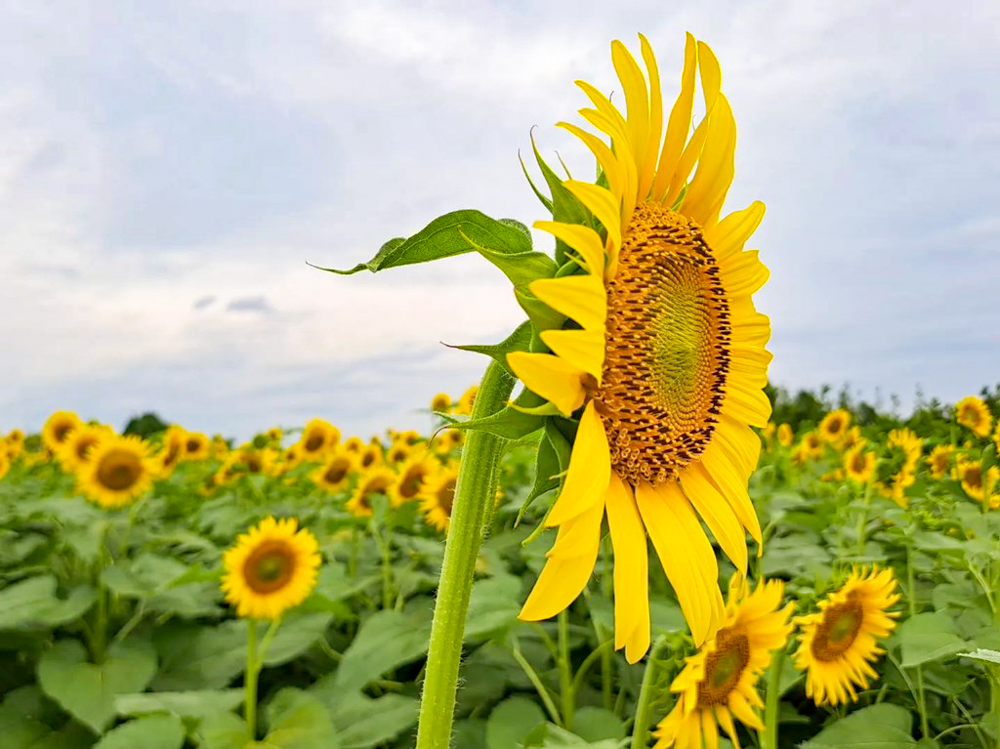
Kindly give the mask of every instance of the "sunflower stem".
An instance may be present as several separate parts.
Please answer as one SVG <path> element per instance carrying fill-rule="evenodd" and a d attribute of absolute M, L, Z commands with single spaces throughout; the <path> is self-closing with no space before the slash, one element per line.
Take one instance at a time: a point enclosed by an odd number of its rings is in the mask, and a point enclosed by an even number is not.
<path fill-rule="evenodd" d="M 781 674 L 785 656 L 784 651 L 774 653 L 767 675 L 766 700 L 765 704 L 764 723 L 765 728 L 760 738 L 761 742 L 760 749 L 778 749 L 778 718 L 780 703 L 780 686 Z"/>
<path fill-rule="evenodd" d="M 654 644 L 649 654 L 637 704 L 632 736 L 631 749 L 646 749 L 649 737 L 649 727 L 652 721 L 653 704 L 655 699 L 654 694 L 658 668 L 657 661 L 658 652 L 666 645 L 666 636 L 660 635 Z"/>
<path fill-rule="evenodd" d="M 480 431 L 471 431 L 465 445 L 459 471 L 433 618 L 418 726 L 417 749 L 449 749 L 456 697 L 456 690 L 465 624 L 473 580 L 488 504 L 494 500 L 497 487 L 497 468 L 504 444 L 502 438 Z M 498 363 L 492 361 L 485 373 L 474 403 L 472 419 L 493 415 L 505 406 L 515 382 Z"/>
<path fill-rule="evenodd" d="M 572 731 L 575 701 L 575 696 L 569 651 L 569 638 L 568 611 L 564 609 L 557 615 L 558 629 L 559 653 L 558 663 L 560 680 L 560 692 L 562 707 L 563 727 Z"/>
<path fill-rule="evenodd" d="M 915 668 L 917 690 L 918 710 L 920 718 L 922 737 L 928 738 L 931 736 L 928 723 L 922 667 L 918 664 Z M 915 574 L 913 564 L 913 554 L 911 546 L 907 546 L 906 556 L 907 564 L 907 594 L 910 618 L 917 614 L 915 579 Z"/>
<path fill-rule="evenodd" d="M 247 650 L 245 678 L 245 718 L 248 739 L 252 742 L 256 737 L 257 670 L 257 660 L 256 656 L 257 640 L 257 621 L 251 617 L 247 622 Z"/>
<path fill-rule="evenodd" d="M 863 557 L 865 552 L 866 536 L 867 526 L 870 509 L 872 486 L 873 481 L 870 476 L 865 485 L 862 510 L 859 518 L 857 531 L 858 539 L 858 551 L 859 557 Z"/>

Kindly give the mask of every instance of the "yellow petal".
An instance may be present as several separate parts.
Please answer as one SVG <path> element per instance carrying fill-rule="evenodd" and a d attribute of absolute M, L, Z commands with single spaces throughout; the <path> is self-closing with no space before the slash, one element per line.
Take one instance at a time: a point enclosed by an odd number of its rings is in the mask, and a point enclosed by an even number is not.
<path fill-rule="evenodd" d="M 568 180 L 563 185 L 595 215 L 607 231 L 609 242 L 616 251 L 621 244 L 621 225 L 620 206 L 609 191 L 605 188 L 595 185 L 572 180 Z"/>
<path fill-rule="evenodd" d="M 611 478 L 610 453 L 604 426 L 592 401 L 584 410 L 573 446 L 565 483 L 559 497 L 546 518 L 546 526 L 551 527 L 562 524 L 584 512 L 603 499 Z"/>
<path fill-rule="evenodd" d="M 512 352 L 507 355 L 507 361 L 516 376 L 532 391 L 554 404 L 564 415 L 569 416 L 583 404 L 585 396 L 582 380 L 585 373 L 554 355 L 540 353 Z"/>
<path fill-rule="evenodd" d="M 607 299 L 602 278 L 598 276 L 586 275 L 575 275 L 556 278 L 546 278 L 535 280 L 529 284 L 529 288 L 540 300 L 553 309 L 573 319 L 586 330 L 599 331 L 603 335 L 607 309 Z"/>
<path fill-rule="evenodd" d="M 695 82 L 697 69 L 697 46 L 694 38 L 689 32 L 686 37 L 685 58 L 681 80 L 681 91 L 671 111 L 668 121 L 667 129 L 652 190 L 654 199 L 662 199 L 670 186 L 689 133 L 693 106 Z"/>
<path fill-rule="evenodd" d="M 540 334 L 541 340 L 558 356 L 565 361 L 595 377 L 599 384 L 601 380 L 605 351 L 605 343 L 603 333 L 599 331 L 579 330 L 547 330 Z"/>
<path fill-rule="evenodd" d="M 708 480 L 701 465 L 695 462 L 681 472 L 680 481 L 685 494 L 733 564 L 741 574 L 746 574 L 748 558 L 745 530 L 726 500 Z"/>
<path fill-rule="evenodd" d="M 533 226 L 537 229 L 548 232 L 577 252 L 583 260 L 587 270 L 592 274 L 599 277 L 603 275 L 605 260 L 605 253 L 603 243 L 599 235 L 588 227 L 550 221 L 536 221 Z"/>
<path fill-rule="evenodd" d="M 649 136 L 649 96 L 645 79 L 638 65 L 629 51 L 620 41 L 614 41 L 611 46 L 613 66 L 624 90 L 627 110 L 627 122 L 632 154 L 640 175 L 639 184 L 639 197 L 644 199 L 643 185 L 648 192 L 651 175 L 643 175 L 641 171 L 642 161 L 646 153 Z M 643 180 L 648 176 L 649 180 Z"/>
<path fill-rule="evenodd" d="M 648 561 L 646 533 L 631 491 L 616 474 L 612 474 L 606 497 L 606 507 L 614 554 L 615 649 L 625 648 L 626 659 L 631 665 L 639 661 L 647 652 L 650 642 L 650 622 L 648 588 Z"/>
<path fill-rule="evenodd" d="M 640 178 L 638 194 L 642 200 L 649 195 L 656 172 L 657 158 L 662 137 L 663 117 L 663 103 L 658 68 L 653 51 L 645 36 L 639 33 L 641 54 L 646 67 L 649 84 L 649 136 L 644 154 L 637 154 Z"/>
<path fill-rule="evenodd" d="M 558 122 L 557 126 L 565 129 L 575 135 L 591 150 L 608 180 L 609 188 L 616 200 L 620 200 L 623 193 L 624 170 L 618 158 L 611 148 L 595 135 L 573 124 L 565 122 Z"/>
<path fill-rule="evenodd" d="M 717 97 L 705 143 L 699 160 L 698 167 L 683 201 L 683 213 L 703 226 L 716 223 L 715 219 L 733 180 L 736 137 L 736 126 L 732 111 L 726 98 L 721 94 Z"/>
<path fill-rule="evenodd" d="M 743 526 L 747 529 L 758 544 L 762 543 L 762 533 L 756 513 L 748 494 L 745 479 L 742 479 L 736 471 L 731 459 L 717 439 L 713 439 L 703 455 L 701 462 L 707 476 L 727 501 Z"/>
<path fill-rule="evenodd" d="M 731 254 L 741 251 L 746 242 L 758 227 L 764 215 L 765 207 L 761 201 L 756 201 L 746 208 L 729 214 L 723 220 L 704 230 L 704 238 L 720 262 L 724 260 Z"/>

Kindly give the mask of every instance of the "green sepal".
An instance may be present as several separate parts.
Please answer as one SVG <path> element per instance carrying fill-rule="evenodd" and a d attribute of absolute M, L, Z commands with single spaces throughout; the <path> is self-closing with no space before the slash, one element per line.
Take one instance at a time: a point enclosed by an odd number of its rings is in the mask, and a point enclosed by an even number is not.
<path fill-rule="evenodd" d="M 510 368 L 506 358 L 508 353 L 516 351 L 529 351 L 532 338 L 532 332 L 531 323 L 526 321 L 519 326 L 501 343 L 494 345 L 448 345 L 452 348 L 484 354 L 491 357 L 513 377 L 517 377 Z"/>
<path fill-rule="evenodd" d="M 498 412 L 486 417 L 453 422 L 449 427 L 464 431 L 480 431 L 506 439 L 520 439 L 540 429 L 543 425 L 544 417 L 526 414 L 510 405 Z"/>
<path fill-rule="evenodd" d="M 515 286 L 526 284 L 539 278 L 550 278 L 555 274 L 557 267 L 554 261 L 546 254 L 533 251 L 513 253 L 499 251 L 479 245 L 460 228 L 458 233 L 478 252 L 502 271 Z"/>
<path fill-rule="evenodd" d="M 559 313 L 537 298 L 527 285 L 522 286 L 515 286 L 514 290 L 517 301 L 539 333 L 544 330 L 561 328 L 567 317 Z"/>
<path fill-rule="evenodd" d="M 562 434 L 555 427 L 552 419 L 546 419 L 545 431 L 539 442 L 539 448 L 536 456 L 534 482 L 531 490 L 519 509 L 515 522 L 515 527 L 520 524 L 524 514 L 532 503 L 539 497 L 549 492 L 560 488 L 563 477 L 568 469 L 571 447 Z"/>
<path fill-rule="evenodd" d="M 314 266 L 318 269 L 343 275 L 349 275 L 366 269 L 374 273 L 389 268 L 421 263 L 466 253 L 485 246 L 499 254 L 523 254 L 532 252 L 530 233 L 521 223 L 511 220 L 495 220 L 476 210 L 459 210 L 438 217 L 416 234 L 408 238 L 394 238 L 385 243 L 371 260 L 348 269 L 337 269 Z"/>
<path fill-rule="evenodd" d="M 538 406 L 532 407 L 523 407 L 513 403 L 511 407 L 523 413 L 527 414 L 545 416 L 558 416 L 562 414 L 555 405 L 548 401 Z"/>
<path fill-rule="evenodd" d="M 535 195 L 547 210 L 551 213 L 553 209 L 553 205 L 551 199 L 541 193 L 534 183 L 521 156 L 520 151 L 518 153 L 518 158 L 524 175 Z"/>
<path fill-rule="evenodd" d="M 588 226 L 593 226 L 593 220 L 590 212 L 564 185 L 562 180 L 558 177 L 540 156 L 532 134 L 531 139 L 532 147 L 537 163 L 548 186 L 552 196 L 551 200 L 552 206 L 551 210 L 553 221 Z M 556 239 L 555 259 L 557 264 L 561 265 L 565 262 L 567 246 L 561 241 Z"/>

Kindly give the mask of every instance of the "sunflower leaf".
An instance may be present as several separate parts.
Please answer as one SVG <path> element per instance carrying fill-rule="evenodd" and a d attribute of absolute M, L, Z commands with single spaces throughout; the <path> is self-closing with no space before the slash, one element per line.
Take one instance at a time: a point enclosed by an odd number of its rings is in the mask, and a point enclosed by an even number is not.
<path fill-rule="evenodd" d="M 582 203 L 563 185 L 563 181 L 557 176 L 542 158 L 538 151 L 532 134 L 531 142 L 536 161 L 551 192 L 552 214 L 553 220 L 566 223 L 592 226 L 592 218 L 590 213 Z M 557 264 L 561 265 L 565 262 L 567 246 L 560 240 L 556 240 L 555 259 Z"/>
<path fill-rule="evenodd" d="M 515 286 L 526 284 L 539 278 L 551 278 L 557 270 L 555 262 L 546 254 L 532 251 L 515 253 L 499 252 L 488 247 L 481 246 L 472 238 L 466 235 L 463 229 L 459 228 L 460 235 L 484 257 L 502 271 Z"/>
<path fill-rule="evenodd" d="M 553 206 L 551 199 L 541 193 L 535 185 L 519 152 L 518 157 L 524 175 L 536 197 L 540 200 L 547 210 L 552 212 Z"/>
<path fill-rule="evenodd" d="M 519 525 L 526 511 L 537 498 L 559 487 L 560 481 L 558 477 L 561 471 L 559 456 L 549 437 L 547 425 L 546 432 L 540 441 L 536 456 L 533 486 L 519 509 L 515 522 L 515 526 Z"/>
<path fill-rule="evenodd" d="M 514 292 L 518 303 L 528 316 L 538 332 L 550 329 L 559 329 L 567 317 L 553 310 L 543 302 L 529 289 L 527 285 L 515 286 Z"/>
<path fill-rule="evenodd" d="M 476 210 L 459 210 L 438 217 L 417 233 L 408 238 L 394 238 L 385 243 L 371 260 L 348 269 L 325 268 L 313 265 L 318 269 L 343 275 L 350 275 L 366 269 L 375 272 L 394 267 L 427 262 L 466 253 L 481 248 L 487 248 L 500 255 L 510 254 L 523 255 L 532 253 L 530 233 L 526 233 L 523 226 L 510 220 L 504 221 L 493 219 Z"/>
<path fill-rule="evenodd" d="M 526 414 L 512 407 L 508 406 L 502 410 L 489 416 L 456 423 L 451 426 L 456 429 L 471 431 L 482 431 L 506 439 L 518 439 L 526 436 L 536 431 L 542 427 L 544 417 Z"/>
<path fill-rule="evenodd" d="M 491 357 L 513 377 L 515 376 L 507 363 L 506 356 L 509 352 L 520 351 L 529 351 L 531 340 L 531 322 L 525 322 L 519 326 L 501 343 L 493 345 L 453 345 L 445 344 L 452 348 L 483 354 Z"/>

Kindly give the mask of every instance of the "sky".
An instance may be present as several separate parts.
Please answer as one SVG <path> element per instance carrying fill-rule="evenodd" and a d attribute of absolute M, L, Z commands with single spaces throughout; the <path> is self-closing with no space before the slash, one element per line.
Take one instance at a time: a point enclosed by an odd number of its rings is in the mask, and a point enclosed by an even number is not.
<path fill-rule="evenodd" d="M 738 124 L 737 172 L 726 210 L 763 199 L 768 213 L 752 242 L 772 274 L 756 301 L 773 322 L 771 381 L 790 388 L 846 385 L 865 397 L 895 393 L 910 404 L 916 390 L 952 402 L 1000 378 L 1000 2 L 975 0 L 954 4 L 873 0 L 638 3 L 264 0 L 152 3 L 7 0 L 0 8 L 0 305 L 0 336 L 7 365 L 0 370 L 0 427 L 37 429 L 51 411 L 64 409 L 120 427 L 131 416 L 149 410 L 190 429 L 247 437 L 272 425 L 295 426 L 321 416 L 358 435 L 431 424 L 426 405 L 439 390 L 457 395 L 481 375 L 484 358 L 441 345 L 498 342 L 523 319 L 506 278 L 481 259 L 465 256 L 417 267 L 340 278 L 308 266 L 347 267 L 369 258 L 388 238 L 413 234 L 438 215 L 466 207 L 529 224 L 547 216 L 524 180 L 517 154 L 530 154 L 531 132 L 548 160 L 559 154 L 574 173 L 592 174 L 592 158 L 556 121 L 575 121 L 587 100 L 572 82 L 583 78 L 609 94 L 617 90 L 608 45 L 616 37 L 637 51 L 637 31 L 646 34 L 657 52 L 668 101 L 679 85 L 685 30 L 713 46 Z M 548 251 L 551 241 L 536 231 L 536 247 Z"/>

